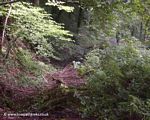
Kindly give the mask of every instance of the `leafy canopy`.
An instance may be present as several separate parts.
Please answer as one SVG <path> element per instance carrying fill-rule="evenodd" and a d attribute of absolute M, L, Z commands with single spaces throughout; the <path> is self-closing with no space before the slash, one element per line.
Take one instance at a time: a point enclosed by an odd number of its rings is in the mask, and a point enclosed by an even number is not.
<path fill-rule="evenodd" d="M 30 3 L 25 3 L 25 1 L 22 5 L 22 3 L 16 3 L 12 4 L 11 18 L 13 22 L 10 26 L 9 24 L 7 31 L 8 30 L 11 36 L 12 32 L 14 36 L 23 40 L 27 40 L 28 42 L 33 44 L 37 46 L 36 47 L 39 53 L 43 54 L 41 55 L 52 56 L 53 49 L 51 45 L 51 41 L 54 40 L 63 40 L 68 41 L 72 40 L 69 38 L 72 36 L 70 32 L 66 30 L 64 30 L 64 27 L 60 24 L 56 23 L 52 18 L 51 15 L 46 12 L 43 8 L 39 7 L 32 6 Z"/>

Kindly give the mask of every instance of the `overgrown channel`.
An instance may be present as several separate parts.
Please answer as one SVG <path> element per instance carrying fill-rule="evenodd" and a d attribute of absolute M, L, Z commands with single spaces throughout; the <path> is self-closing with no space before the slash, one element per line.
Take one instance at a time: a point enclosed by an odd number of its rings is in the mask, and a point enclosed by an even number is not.
<path fill-rule="evenodd" d="M 1 0 L 0 3 L 0 120 L 150 120 L 150 0 L 47 0 Z"/>

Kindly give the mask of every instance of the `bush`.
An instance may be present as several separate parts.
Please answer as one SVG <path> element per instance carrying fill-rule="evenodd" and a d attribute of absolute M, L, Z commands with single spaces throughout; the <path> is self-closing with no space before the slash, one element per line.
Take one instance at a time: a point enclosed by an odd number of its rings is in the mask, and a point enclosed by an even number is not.
<path fill-rule="evenodd" d="M 92 51 L 87 55 L 86 66 L 90 67 L 90 69 L 94 69 L 94 73 L 87 75 L 88 79 L 87 90 L 83 92 L 78 91 L 78 96 L 81 101 L 82 106 L 82 110 L 85 116 L 95 116 L 101 120 L 117 120 L 140 119 L 149 120 L 150 118 L 150 61 L 150 51 L 141 49 L 137 46 L 136 42 L 126 42 L 126 44 L 122 46 L 116 46 L 112 48 L 107 48 L 103 50 L 97 49 Z"/>
<path fill-rule="evenodd" d="M 42 86 L 44 83 L 43 78 L 44 74 L 46 74 L 48 72 L 56 71 L 56 69 L 50 64 L 48 65 L 35 59 L 33 54 L 30 53 L 32 52 L 22 49 L 23 48 L 19 48 L 19 50 L 16 55 L 17 55 L 18 63 L 20 64 L 18 64 L 22 69 L 23 67 L 22 72 L 21 72 L 17 75 L 19 79 L 19 81 L 17 81 L 17 84 L 20 86 L 27 86 L 36 87 L 34 86 L 38 87 Z"/>

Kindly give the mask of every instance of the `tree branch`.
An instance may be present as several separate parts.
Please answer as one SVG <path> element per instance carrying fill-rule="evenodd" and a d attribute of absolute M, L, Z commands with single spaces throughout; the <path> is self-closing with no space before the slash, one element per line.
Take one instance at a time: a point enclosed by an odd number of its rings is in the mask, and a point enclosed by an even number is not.
<path fill-rule="evenodd" d="M 0 1 L 0 6 L 13 3 L 18 2 L 20 2 L 20 0 L 9 0 L 11 1 L 1 2 Z"/>

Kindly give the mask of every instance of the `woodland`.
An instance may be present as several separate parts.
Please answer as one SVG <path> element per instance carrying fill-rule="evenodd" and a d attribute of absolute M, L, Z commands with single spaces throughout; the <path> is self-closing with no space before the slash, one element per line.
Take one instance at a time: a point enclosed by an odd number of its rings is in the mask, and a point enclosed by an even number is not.
<path fill-rule="evenodd" d="M 150 120 L 150 0 L 0 0 L 0 120 Z"/>

